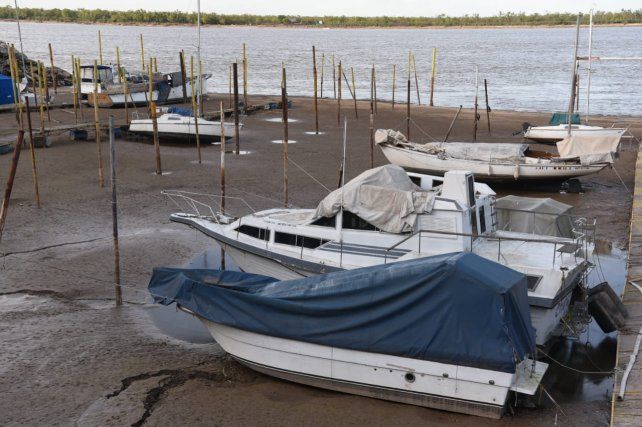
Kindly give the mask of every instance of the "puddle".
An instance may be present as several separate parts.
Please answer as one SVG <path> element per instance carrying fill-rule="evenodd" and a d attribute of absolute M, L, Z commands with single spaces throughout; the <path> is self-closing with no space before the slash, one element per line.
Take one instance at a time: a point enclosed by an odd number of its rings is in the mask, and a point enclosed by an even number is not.
<path fill-rule="evenodd" d="M 271 142 L 275 144 L 283 144 L 283 140 L 272 140 Z M 295 140 L 288 140 L 288 144 L 294 144 L 298 142 Z"/>
<path fill-rule="evenodd" d="M 177 309 L 175 304 L 168 306 L 156 305 L 148 311 L 156 327 L 165 334 L 174 338 L 184 341 L 197 344 L 213 343 L 214 341 L 210 333 L 200 320 L 194 316 Z M 188 268 L 221 269 L 221 250 L 219 246 L 215 245 L 209 249 L 199 254 L 183 267 Z M 231 270 L 238 271 L 239 269 L 230 257 L 226 255 L 225 260 L 227 270 Z"/>
<path fill-rule="evenodd" d="M 552 344 L 547 353 L 556 360 L 579 371 L 592 372 L 598 372 L 611 371 L 615 365 L 617 333 L 604 334 L 596 322 L 592 320 L 581 334 L 577 340 L 569 338 L 559 338 Z M 603 401 L 610 398 L 613 390 L 613 375 L 592 374 L 577 372 L 561 367 L 554 362 L 550 362 L 549 368 L 543 382 L 546 389 L 558 402 L 579 402 Z M 597 265 L 588 278 L 589 285 L 594 286 L 604 281 L 608 281 L 618 295 L 622 292 L 625 281 L 626 269 L 626 253 L 619 250 L 614 249 L 611 255 L 601 255 L 593 262 Z"/>
<path fill-rule="evenodd" d="M 268 122 L 282 123 L 283 121 L 282 117 L 276 117 L 272 118 L 268 118 L 264 120 Z M 288 119 L 288 123 L 294 123 L 299 121 L 300 120 L 289 118 Z"/>

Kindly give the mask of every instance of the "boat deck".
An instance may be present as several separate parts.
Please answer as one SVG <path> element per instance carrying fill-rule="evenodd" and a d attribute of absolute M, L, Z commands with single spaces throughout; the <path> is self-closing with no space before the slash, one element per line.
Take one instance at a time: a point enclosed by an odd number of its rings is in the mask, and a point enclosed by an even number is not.
<path fill-rule="evenodd" d="M 638 354 L 637 359 L 629 375 L 623 400 L 618 398 L 620 391 L 620 382 L 635 346 L 636 341 L 642 324 L 642 293 L 628 282 L 633 281 L 642 287 L 642 155 L 638 151 L 635 173 L 635 187 L 630 226 L 629 250 L 627 267 L 627 283 L 624 288 L 622 298 L 629 314 L 624 327 L 618 337 L 616 370 L 611 410 L 611 426 L 638 426 L 642 424 L 642 354 Z"/>

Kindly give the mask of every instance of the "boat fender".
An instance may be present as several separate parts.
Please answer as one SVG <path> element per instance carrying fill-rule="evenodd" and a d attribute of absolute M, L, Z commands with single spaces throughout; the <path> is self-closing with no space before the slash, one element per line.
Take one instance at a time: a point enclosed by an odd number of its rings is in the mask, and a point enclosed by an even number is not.
<path fill-rule="evenodd" d="M 604 333 L 608 333 L 613 332 L 624 326 L 624 317 L 612 300 L 605 291 L 599 291 L 588 297 L 588 311 L 598 324 Z"/>
<path fill-rule="evenodd" d="M 514 171 L 513 175 L 515 180 L 518 180 L 519 178 L 519 165 L 515 165 Z"/>
<path fill-rule="evenodd" d="M 587 294 L 589 297 L 599 292 L 605 292 L 609 297 L 613 303 L 617 308 L 624 318 L 628 318 L 628 312 L 625 306 L 620 298 L 609 284 L 608 282 L 603 282 L 587 290 Z"/>

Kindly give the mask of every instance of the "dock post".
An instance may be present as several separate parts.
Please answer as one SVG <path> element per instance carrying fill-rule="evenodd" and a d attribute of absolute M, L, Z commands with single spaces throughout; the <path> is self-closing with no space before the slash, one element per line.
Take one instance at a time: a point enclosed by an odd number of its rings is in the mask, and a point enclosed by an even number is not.
<path fill-rule="evenodd" d="M 221 214 L 225 214 L 225 201 L 226 197 L 225 192 L 225 150 L 226 152 L 225 143 L 225 114 L 223 105 L 223 101 L 220 101 L 220 122 L 221 126 L 220 135 L 220 174 L 221 196 Z M 221 270 L 225 270 L 225 249 L 221 244 Z"/>
<path fill-rule="evenodd" d="M 141 61 L 142 71 L 145 71 L 145 59 L 144 44 L 143 35 L 141 32 L 140 36 L 140 40 L 141 56 Z"/>
<path fill-rule="evenodd" d="M 283 177 L 284 181 L 284 206 L 288 208 L 288 137 L 289 139 L 288 130 L 288 106 L 287 104 L 288 100 L 287 93 L 286 70 L 283 64 L 282 67 L 282 79 L 281 90 L 283 109 L 282 107 L 283 129 L 284 133 L 283 140 L 283 163 L 284 173 Z"/>
<path fill-rule="evenodd" d="M 40 64 L 38 61 L 37 66 L 36 74 L 38 79 L 38 97 L 39 101 L 38 105 L 39 109 L 40 127 L 40 131 L 44 137 L 44 117 L 45 113 L 44 109 L 45 99 L 42 78 Z M 35 79 L 34 82 L 34 96 L 36 91 L 35 84 Z"/>
<path fill-rule="evenodd" d="M 122 83 L 122 79 L 123 77 L 121 68 L 120 55 L 120 51 L 118 46 L 116 46 L 116 56 L 117 70 L 118 82 L 119 84 Z"/>
<path fill-rule="evenodd" d="M 96 135 L 95 139 L 97 148 L 98 164 L 99 184 L 101 188 L 104 187 L 104 180 L 102 160 L 102 155 L 100 142 L 101 142 L 100 126 L 98 101 L 97 97 L 98 91 L 98 75 L 97 62 L 98 61 L 94 60 L 94 102 L 93 102 L 95 125 L 95 131 Z"/>
<path fill-rule="evenodd" d="M 48 122 L 51 123 L 51 118 L 49 106 L 50 98 L 49 88 L 47 76 L 46 69 L 44 62 L 39 62 L 40 67 L 41 71 L 41 80 L 43 83 L 44 88 L 43 89 L 43 96 L 40 98 L 44 100 L 44 107 L 46 111 L 47 117 Z"/>
<path fill-rule="evenodd" d="M 234 101 L 234 114 L 235 136 L 235 147 L 236 155 L 240 155 L 240 143 L 239 120 L 239 99 L 238 76 L 238 66 L 237 62 L 232 63 L 233 75 Z"/>
<path fill-rule="evenodd" d="M 99 56 L 99 64 L 102 65 L 103 65 L 103 58 L 102 41 L 102 37 L 101 32 L 102 31 L 98 30 L 98 38 Z"/>
<path fill-rule="evenodd" d="M 11 55 L 11 49 L 10 47 L 8 57 L 10 72 L 12 82 L 13 96 L 14 104 L 17 114 L 18 110 L 19 97 L 18 82 L 19 78 L 16 76 L 16 72 Z M 17 116 L 18 121 L 20 125 L 19 117 Z M 26 69 L 25 72 L 26 75 Z"/>
<path fill-rule="evenodd" d="M 117 307 L 122 305 L 122 293 L 121 288 L 120 265 L 119 243 L 118 222 L 118 211 L 116 185 L 116 161 L 115 148 L 114 125 L 114 118 L 111 114 L 109 117 L 109 134 L 110 156 L 111 180 L 111 194 L 112 216 L 113 230 L 114 260 L 115 301 Z"/>
<path fill-rule="evenodd" d="M 392 104 L 391 108 L 394 109 L 395 105 L 395 97 L 396 77 L 396 66 L 397 65 L 393 64 L 392 83 Z"/>
<path fill-rule="evenodd" d="M 434 92 L 434 88 L 436 73 L 436 65 L 437 51 L 437 47 L 433 48 L 432 61 L 431 75 L 430 86 L 430 99 L 429 106 L 434 106 L 433 99 Z"/>
<path fill-rule="evenodd" d="M 9 204 L 9 200 L 11 195 L 14 180 L 23 142 L 24 138 L 24 130 L 19 129 L 17 141 L 13 153 L 9 171 L 9 175 L 7 181 L 1 207 L 0 208 L 0 240 L 1 242 Z"/>
<path fill-rule="evenodd" d="M 54 93 L 57 94 L 57 73 L 55 69 L 53 51 L 51 43 L 48 43 L 49 56 L 50 56 L 51 71 L 52 85 L 53 85 Z"/>
<path fill-rule="evenodd" d="M 325 58 L 325 54 L 323 51 L 321 61 L 321 68 L 320 87 L 320 98 L 323 99 L 323 95 L 324 75 L 324 68 Z"/>
<path fill-rule="evenodd" d="M 369 125 L 369 144 L 370 164 L 370 169 L 374 168 L 374 111 L 373 100 L 370 104 Z"/>
<path fill-rule="evenodd" d="M 190 81 L 191 97 L 193 113 L 194 121 L 194 126 L 196 138 L 196 142 L 198 157 L 198 163 L 201 164 L 202 160 L 200 142 L 200 138 L 198 128 L 198 119 L 197 104 L 194 84 L 195 80 L 194 71 L 194 58 L 192 55 L 190 58 Z"/>
<path fill-rule="evenodd" d="M 313 76 L 314 102 L 315 124 L 315 132 L 318 136 L 319 130 L 318 109 L 317 86 L 317 80 L 318 76 L 317 75 L 316 54 L 316 50 L 314 45 L 312 46 L 313 66 Z"/>
<path fill-rule="evenodd" d="M 31 118 L 31 114 L 28 96 L 25 100 L 26 106 L 26 111 L 28 127 L 29 134 L 31 163 L 32 163 L 32 173 L 34 184 L 35 196 L 36 204 L 37 208 L 40 208 L 40 200 L 38 180 L 35 152 L 33 133 Z"/>
<path fill-rule="evenodd" d="M 77 125 L 78 121 L 78 107 L 77 86 L 76 82 L 77 80 L 76 68 L 75 64 L 76 62 L 74 57 L 72 54 L 71 58 L 72 68 L 72 96 L 74 111 L 75 121 Z"/>
<path fill-rule="evenodd" d="M 187 103 L 187 99 L 186 78 L 186 70 L 184 56 L 184 51 L 181 50 L 179 53 L 179 58 L 181 74 L 182 83 L 182 87 L 183 103 Z"/>
<path fill-rule="evenodd" d="M 77 90 L 76 94 L 77 98 L 77 103 L 79 108 L 81 120 L 82 121 L 84 122 L 84 111 L 82 99 L 81 80 L 82 78 L 80 72 L 80 62 L 81 64 L 80 58 L 76 57 L 76 67 L 77 73 L 76 71 L 77 81 L 76 79 L 77 86 Z"/>
<path fill-rule="evenodd" d="M 243 79 L 243 92 L 244 110 L 246 110 L 248 106 L 247 92 L 248 86 L 247 64 L 246 47 L 246 43 L 243 43 L 242 55 Z"/>
<path fill-rule="evenodd" d="M 378 99 L 377 93 L 377 89 L 376 70 L 374 63 L 373 65 L 373 69 L 372 78 L 373 82 L 374 102 L 374 114 L 378 114 L 378 103 L 377 99 Z"/>
<path fill-rule="evenodd" d="M 413 65 L 415 82 L 417 98 L 418 100 L 418 105 L 421 105 L 420 94 L 418 83 L 418 78 L 416 64 L 416 59 L 414 54 L 412 54 L 412 61 Z"/>
<path fill-rule="evenodd" d="M 129 102 L 127 97 L 128 95 L 127 80 L 124 75 L 122 80 L 123 88 L 123 93 L 125 106 L 126 120 L 126 124 L 129 125 L 130 123 L 129 106 Z M 135 103 L 134 106 L 135 108 Z"/>
<path fill-rule="evenodd" d="M 342 73 L 341 66 L 341 61 L 339 61 L 338 68 L 338 77 L 336 80 L 337 89 L 336 94 L 337 104 L 338 108 L 337 117 L 337 122 L 339 126 L 341 123 L 341 77 Z"/>
<path fill-rule="evenodd" d="M 229 67 L 228 91 L 228 108 L 232 109 L 233 104 L 232 85 L 233 75 L 232 68 L 232 64 L 230 64 Z"/>
<path fill-rule="evenodd" d="M 475 70 L 475 86 L 474 109 L 474 117 L 473 136 L 472 141 L 476 143 L 476 139 L 479 119 L 478 108 L 478 68 L 476 65 Z"/>
<path fill-rule="evenodd" d="M 490 115 L 491 109 L 489 105 L 487 81 L 488 80 L 484 79 L 485 100 L 486 108 L 487 122 L 488 130 L 488 134 L 491 135 L 491 128 Z"/>
<path fill-rule="evenodd" d="M 352 68 L 351 66 L 352 88 L 352 93 L 354 104 L 355 118 L 359 119 L 358 118 L 357 100 L 356 95 L 355 75 L 353 66 Z"/>
<path fill-rule="evenodd" d="M 332 60 L 333 80 L 333 98 L 335 99 L 337 98 L 336 81 L 336 73 L 335 56 L 333 52 L 332 54 Z"/>
<path fill-rule="evenodd" d="M 410 76 L 407 81 L 407 87 L 406 118 L 406 137 L 409 141 L 410 139 L 410 105 L 411 87 L 411 83 Z"/>
<path fill-rule="evenodd" d="M 198 95 L 199 105 L 199 116 L 203 118 L 204 112 L 204 97 L 203 82 L 202 75 L 203 77 L 202 68 L 202 61 L 199 61 L 198 68 L 198 79 L 199 91 Z"/>
<path fill-rule="evenodd" d="M 162 171 L 160 149 L 157 118 L 156 105 L 155 101 L 153 99 L 153 76 L 151 64 L 148 68 L 149 88 L 149 104 L 150 118 L 152 119 L 153 133 L 153 140 L 155 151 L 156 171 L 154 172 L 158 175 L 162 175 Z"/>

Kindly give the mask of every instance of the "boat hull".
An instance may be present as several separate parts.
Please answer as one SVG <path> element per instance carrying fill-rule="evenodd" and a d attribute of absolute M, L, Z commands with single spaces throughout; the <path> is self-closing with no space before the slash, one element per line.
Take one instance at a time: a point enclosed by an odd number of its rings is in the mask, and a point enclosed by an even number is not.
<path fill-rule="evenodd" d="M 157 121 L 157 125 L 158 133 L 161 139 L 186 140 L 194 142 L 196 138 L 195 131 L 195 125 L 192 123 L 173 123 Z M 220 123 L 213 123 L 199 120 L 198 126 L 199 134 L 199 138 L 201 142 L 209 142 L 220 141 Z M 129 133 L 150 136 L 153 136 L 153 124 L 151 119 L 145 119 L 132 121 L 128 130 Z M 234 126 L 230 124 L 225 124 L 226 137 L 226 141 L 232 137 L 234 130 Z"/>
<path fill-rule="evenodd" d="M 534 141 L 549 143 L 554 143 L 562 140 L 568 136 L 568 130 L 566 127 L 558 126 L 541 126 L 537 127 L 531 127 L 524 132 L 524 138 Z M 607 128 L 588 126 L 580 126 L 580 128 L 571 130 L 573 135 L 608 136 L 617 135 L 622 136 L 627 129 L 619 128 Z"/>
<path fill-rule="evenodd" d="M 607 166 L 606 164 L 589 165 L 552 163 L 548 164 L 515 164 L 501 163 L 491 164 L 487 162 L 457 159 L 440 159 L 438 156 L 397 147 L 382 143 L 380 147 L 385 156 L 391 163 L 402 167 L 407 170 L 427 174 L 443 175 L 450 170 L 465 170 L 473 172 L 476 180 L 483 181 L 506 182 L 512 182 L 536 180 L 559 181 L 575 178 L 599 172 Z"/>

